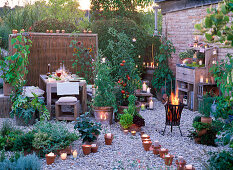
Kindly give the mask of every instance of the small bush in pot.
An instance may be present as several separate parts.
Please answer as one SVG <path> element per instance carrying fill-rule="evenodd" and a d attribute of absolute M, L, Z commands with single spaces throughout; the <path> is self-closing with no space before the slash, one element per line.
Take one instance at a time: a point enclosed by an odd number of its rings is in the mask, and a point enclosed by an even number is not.
<path fill-rule="evenodd" d="M 22 125 L 33 124 L 35 120 L 36 116 L 36 112 L 42 114 L 38 115 L 38 116 L 40 120 L 48 120 L 50 115 L 45 105 L 43 100 L 39 99 L 37 95 L 36 94 L 32 94 L 35 96 L 32 98 L 26 96 L 20 95 L 17 96 L 15 101 L 13 102 L 12 109 L 11 113 L 10 113 L 12 117 L 15 116 L 16 116 L 16 118 L 17 124 Z"/>
<path fill-rule="evenodd" d="M 78 130 L 80 135 L 83 142 L 83 143 L 88 142 L 95 142 L 93 141 L 97 140 L 97 136 L 99 135 L 102 128 L 101 127 L 101 123 L 99 123 L 91 121 L 89 117 L 88 116 L 89 113 L 87 111 L 86 113 L 77 118 L 77 121 L 74 127 L 77 131 Z"/>
<path fill-rule="evenodd" d="M 128 113 L 127 114 L 127 110 L 124 110 L 125 113 L 121 115 L 120 120 L 120 124 L 124 129 L 128 129 L 133 123 L 133 115 L 132 115 Z"/>
<path fill-rule="evenodd" d="M 95 117 L 96 119 L 101 121 L 100 116 L 104 113 L 106 117 L 110 124 L 112 123 L 112 118 L 113 110 L 114 106 L 116 109 L 116 98 L 114 92 L 114 82 L 111 74 L 112 72 L 112 67 L 110 62 L 104 58 L 105 59 L 102 58 L 101 51 L 100 51 L 96 61 L 95 64 L 96 77 L 95 82 L 95 86 L 98 87 L 96 91 L 96 93 L 93 104 L 95 113 Z"/>

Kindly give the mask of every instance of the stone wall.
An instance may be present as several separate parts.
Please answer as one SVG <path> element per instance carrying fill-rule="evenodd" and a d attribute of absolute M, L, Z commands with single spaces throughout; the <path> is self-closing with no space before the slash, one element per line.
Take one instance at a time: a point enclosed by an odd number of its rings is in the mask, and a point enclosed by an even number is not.
<path fill-rule="evenodd" d="M 172 41 L 176 49 L 176 53 L 173 55 L 173 59 L 170 62 L 170 66 L 172 69 L 175 74 L 175 68 L 177 61 L 178 63 L 179 58 L 178 54 L 184 51 L 188 48 L 188 44 L 192 44 L 195 36 L 194 33 L 196 31 L 194 27 L 195 24 L 200 22 L 200 20 L 204 18 L 206 14 L 206 9 L 210 6 L 201 6 L 203 7 L 199 7 L 182 10 L 164 14 L 163 17 L 163 26 L 162 24 L 163 31 L 162 29 L 163 35 L 164 35 L 170 40 Z M 218 51 L 218 56 L 220 60 L 225 58 L 226 54 L 229 53 L 233 54 L 233 48 L 219 48 Z"/>

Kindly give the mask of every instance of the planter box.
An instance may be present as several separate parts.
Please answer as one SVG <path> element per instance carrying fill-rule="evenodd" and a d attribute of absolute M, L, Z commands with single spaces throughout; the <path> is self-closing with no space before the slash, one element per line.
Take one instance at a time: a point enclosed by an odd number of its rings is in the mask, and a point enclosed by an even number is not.
<path fill-rule="evenodd" d="M 119 112 L 115 113 L 114 119 L 117 123 L 119 121 L 118 116 L 118 115 L 123 114 L 124 114 L 123 110 L 124 112 L 124 109 L 128 109 L 128 106 L 118 106 L 118 111 Z M 140 111 L 141 103 L 137 101 L 136 104 L 136 110 L 139 114 Z"/>

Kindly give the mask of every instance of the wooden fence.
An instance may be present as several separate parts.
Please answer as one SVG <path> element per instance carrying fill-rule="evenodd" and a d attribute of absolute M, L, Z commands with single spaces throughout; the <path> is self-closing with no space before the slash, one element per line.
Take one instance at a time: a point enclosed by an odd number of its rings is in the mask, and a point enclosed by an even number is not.
<path fill-rule="evenodd" d="M 98 45 L 98 38 L 97 34 L 90 34 L 86 33 L 86 34 L 52 33 L 30 33 L 31 38 L 32 42 L 32 46 L 30 49 L 29 62 L 27 80 L 27 85 L 31 85 L 38 86 L 39 79 L 39 75 L 47 73 L 48 64 L 51 64 L 51 72 L 55 72 L 60 66 L 60 62 L 64 62 L 66 68 L 72 73 L 76 73 L 76 70 L 72 68 L 73 60 L 72 62 L 73 56 L 73 48 L 69 47 L 72 40 L 81 41 L 86 48 L 90 47 L 90 45 L 93 45 L 93 49 L 97 55 Z M 9 43 L 9 50 L 12 55 L 12 45 Z M 11 42 L 11 40 L 14 35 L 13 34 L 9 36 L 9 42 Z"/>

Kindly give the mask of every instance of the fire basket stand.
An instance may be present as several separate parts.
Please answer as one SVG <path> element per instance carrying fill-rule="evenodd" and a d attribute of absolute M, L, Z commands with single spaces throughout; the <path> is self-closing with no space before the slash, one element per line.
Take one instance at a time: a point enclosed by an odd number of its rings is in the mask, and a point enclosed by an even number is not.
<path fill-rule="evenodd" d="M 180 124 L 181 114 L 184 107 L 184 104 L 180 103 L 179 105 L 174 105 L 170 103 L 167 102 L 164 106 L 165 106 L 166 116 L 165 129 L 164 127 L 163 135 L 164 135 L 166 128 L 167 125 L 171 126 L 171 131 L 172 133 L 173 126 L 178 126 L 182 137 L 182 133 L 180 128 Z"/>

